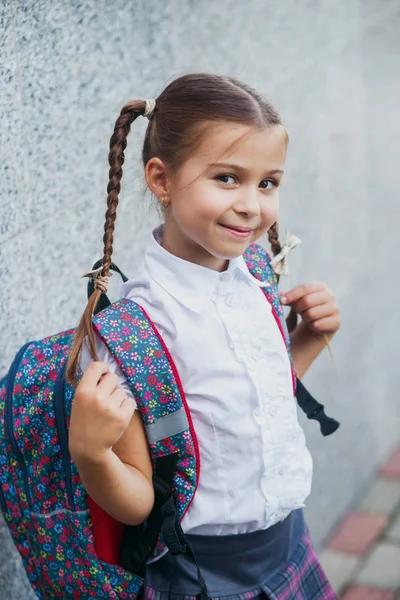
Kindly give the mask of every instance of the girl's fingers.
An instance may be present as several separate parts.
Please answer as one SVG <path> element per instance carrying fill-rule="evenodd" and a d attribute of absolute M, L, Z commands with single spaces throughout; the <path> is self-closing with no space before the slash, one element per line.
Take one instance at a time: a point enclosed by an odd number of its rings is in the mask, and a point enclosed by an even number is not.
<path fill-rule="evenodd" d="M 310 323 L 317 320 L 335 316 L 338 312 L 337 308 L 334 302 L 331 301 L 325 304 L 321 304 L 305 311 L 301 313 L 301 317 L 306 323 Z"/>
<path fill-rule="evenodd" d="M 79 385 L 82 387 L 92 388 L 98 385 L 99 382 L 104 375 L 109 372 L 109 366 L 103 362 L 97 361 L 89 364 L 89 365 L 82 377 L 81 381 Z"/>
<path fill-rule="evenodd" d="M 292 304 L 292 308 L 298 313 L 300 314 L 307 310 L 315 307 L 320 305 L 324 305 L 328 303 L 333 298 L 325 290 L 312 293 L 305 296 L 296 302 Z"/>
<path fill-rule="evenodd" d="M 129 423 L 136 409 L 136 403 L 133 397 L 128 394 L 125 394 L 125 397 L 122 402 L 120 409 L 122 412 L 125 420 L 129 419 Z"/>
<path fill-rule="evenodd" d="M 328 334 L 332 333 L 333 334 L 337 332 L 338 326 L 337 317 L 333 316 L 328 317 L 314 321 L 308 325 L 313 330 L 318 333 Z"/>
<path fill-rule="evenodd" d="M 113 404 L 114 405 L 120 407 L 122 406 L 124 402 L 128 399 L 133 401 L 134 403 L 132 396 L 129 395 L 126 391 L 126 390 L 120 387 L 117 387 L 110 395 L 111 400 Z"/>
<path fill-rule="evenodd" d="M 122 420 L 126 422 L 127 418 L 129 421 L 134 412 L 136 407 L 136 403 L 134 399 L 131 395 L 127 394 L 125 390 L 121 388 L 118 388 L 111 394 L 110 399 L 111 401 L 118 411 L 120 415 Z"/>
<path fill-rule="evenodd" d="M 334 296 L 328 287 L 323 282 L 313 281 L 301 285 L 286 292 L 281 293 L 281 298 L 282 304 L 291 306 L 296 313 L 300 314 L 303 321 L 310 329 L 318 333 L 325 334 L 334 333 L 340 328 L 340 314 Z"/>
<path fill-rule="evenodd" d="M 312 281 L 301 285 L 286 292 L 281 292 L 281 299 L 283 304 L 292 305 L 297 302 L 304 297 L 313 293 L 322 291 L 328 288 L 321 282 L 316 281 Z"/>
<path fill-rule="evenodd" d="M 118 386 L 119 379 L 117 375 L 109 372 L 103 376 L 96 389 L 103 395 L 111 395 Z"/>

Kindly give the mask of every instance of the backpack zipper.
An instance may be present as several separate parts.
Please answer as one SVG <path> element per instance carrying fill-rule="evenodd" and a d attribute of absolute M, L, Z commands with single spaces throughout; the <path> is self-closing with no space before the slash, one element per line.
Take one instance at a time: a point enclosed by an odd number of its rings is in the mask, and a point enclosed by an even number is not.
<path fill-rule="evenodd" d="M 5 497 L 1 483 L 0 484 L 0 508 L 4 515 L 7 510 L 7 507 Z M 3 385 L 6 389 L 7 383 L 7 376 L 8 378 L 7 374 L 6 376 L 0 380 L 0 389 Z M 5 413 L 4 411 L 4 416 L 3 425 L 5 425 Z"/>
<path fill-rule="evenodd" d="M 3 492 L 2 486 L 0 483 L 0 507 L 3 514 L 5 515 L 7 508 L 6 501 Z"/>
<path fill-rule="evenodd" d="M 66 363 L 64 364 L 56 381 L 54 393 L 54 406 L 56 423 L 59 436 L 65 475 L 65 479 L 68 502 L 71 510 L 74 511 L 76 510 L 72 484 L 71 456 L 69 451 L 68 440 L 68 432 L 65 408 L 65 371 Z"/>
<path fill-rule="evenodd" d="M 0 481 L 0 508 L 4 516 L 7 510 L 7 506 L 5 497 L 2 486 L 2 484 Z"/>
<path fill-rule="evenodd" d="M 8 378 L 5 411 L 5 430 L 11 446 L 16 456 L 19 465 L 23 474 L 25 492 L 27 500 L 28 507 L 31 508 L 31 498 L 29 489 L 28 472 L 26 464 L 22 453 L 19 447 L 13 431 L 12 399 L 14 385 L 14 381 L 20 361 L 25 351 L 32 342 L 28 342 L 19 350 L 11 366 Z"/>

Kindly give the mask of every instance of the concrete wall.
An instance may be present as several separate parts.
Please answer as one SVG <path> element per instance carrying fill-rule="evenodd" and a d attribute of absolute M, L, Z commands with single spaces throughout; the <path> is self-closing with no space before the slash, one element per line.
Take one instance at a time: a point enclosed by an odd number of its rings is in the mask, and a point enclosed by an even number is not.
<path fill-rule="evenodd" d="M 107 179 L 107 147 L 119 108 L 130 99 L 156 96 L 170 78 L 187 71 L 203 70 L 236 75 L 270 95 L 282 113 L 291 137 L 286 180 L 282 190 L 282 228 L 292 230 L 304 240 L 293 258 L 291 278 L 284 287 L 314 278 L 326 279 L 336 293 L 343 313 L 343 328 L 334 343 L 335 365 L 324 355 L 306 378 L 315 393 L 344 424 L 332 439 L 322 439 L 313 423 L 304 424 L 315 461 L 315 483 L 306 511 L 314 538 L 318 544 L 365 485 L 373 469 L 387 455 L 400 436 L 400 411 L 397 391 L 400 319 L 398 307 L 398 216 L 400 112 L 400 5 L 398 0 L 248 0 L 243 4 L 233 0 L 99 1 L 31 1 L 3 0 L 0 7 L 0 372 L 5 371 L 14 354 L 25 341 L 75 325 L 85 303 L 85 283 L 78 278 L 101 253 L 101 236 Z M 129 274 L 137 265 L 146 237 L 156 219 L 147 198 L 143 198 L 143 181 L 137 164 L 144 123 L 133 124 L 116 236 L 115 261 Z M 10 597 L 21 598 L 15 560 L 4 527 L 0 527 L 0 584 Z"/>

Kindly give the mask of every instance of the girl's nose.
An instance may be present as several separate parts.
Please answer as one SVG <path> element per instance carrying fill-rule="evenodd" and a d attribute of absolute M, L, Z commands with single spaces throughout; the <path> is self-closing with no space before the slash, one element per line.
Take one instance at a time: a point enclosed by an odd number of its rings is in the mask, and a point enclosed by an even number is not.
<path fill-rule="evenodd" d="M 246 216 L 248 218 L 254 217 L 260 215 L 260 210 L 259 195 L 258 191 L 252 191 L 248 190 L 247 192 L 242 191 L 240 198 L 235 204 L 234 209 L 236 212 Z"/>

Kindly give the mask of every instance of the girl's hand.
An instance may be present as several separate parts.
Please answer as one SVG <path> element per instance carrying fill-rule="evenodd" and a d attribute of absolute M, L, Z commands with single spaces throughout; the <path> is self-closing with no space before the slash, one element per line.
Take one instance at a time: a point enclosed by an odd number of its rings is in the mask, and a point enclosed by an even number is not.
<path fill-rule="evenodd" d="M 94 362 L 89 365 L 77 387 L 72 406 L 69 435 L 69 445 L 71 454 L 74 459 L 86 458 L 94 461 L 101 460 L 120 439 L 130 422 L 135 409 L 135 404 L 133 399 L 127 395 L 125 391 L 118 387 L 118 377 L 110 372 L 107 364 L 100 362 Z"/>
<path fill-rule="evenodd" d="M 300 315 L 304 323 L 313 333 L 323 336 L 325 335 L 332 336 L 336 333 L 340 326 L 340 313 L 334 295 L 324 282 L 310 282 L 299 286 L 287 292 L 281 293 L 281 300 L 282 304 L 290 306 Z"/>

